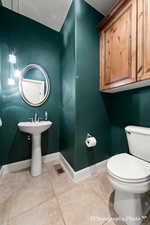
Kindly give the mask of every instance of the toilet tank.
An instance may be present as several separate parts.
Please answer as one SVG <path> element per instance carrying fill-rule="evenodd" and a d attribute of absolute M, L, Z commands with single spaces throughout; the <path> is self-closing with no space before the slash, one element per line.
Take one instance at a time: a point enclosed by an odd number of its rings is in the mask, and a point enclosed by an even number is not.
<path fill-rule="evenodd" d="M 150 128 L 135 126 L 127 126 L 125 129 L 127 137 L 129 149 L 129 152 L 133 155 L 137 157 L 147 161 L 150 162 Z"/>

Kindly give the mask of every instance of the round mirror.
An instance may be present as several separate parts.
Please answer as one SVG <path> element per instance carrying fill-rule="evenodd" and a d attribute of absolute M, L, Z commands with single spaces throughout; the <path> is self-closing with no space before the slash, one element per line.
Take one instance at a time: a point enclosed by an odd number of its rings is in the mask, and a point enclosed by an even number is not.
<path fill-rule="evenodd" d="M 20 93 L 22 97 L 25 102 L 32 106 L 39 106 L 43 104 L 47 99 L 49 95 L 50 91 L 50 84 L 48 76 L 46 72 L 40 65 L 34 64 L 29 64 L 31 65 L 27 65 L 21 72 L 21 76 L 19 84 Z"/>

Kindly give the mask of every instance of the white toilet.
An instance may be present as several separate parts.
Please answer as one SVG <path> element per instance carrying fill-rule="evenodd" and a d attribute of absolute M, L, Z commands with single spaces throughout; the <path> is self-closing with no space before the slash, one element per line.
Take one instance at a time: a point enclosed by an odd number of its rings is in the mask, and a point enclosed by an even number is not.
<path fill-rule="evenodd" d="M 120 218 L 124 220 L 127 225 L 140 225 L 147 214 L 150 210 L 150 196 L 146 192 L 150 191 L 150 128 L 147 128 L 135 126 L 129 126 L 125 128 L 129 147 L 129 151 L 132 155 L 125 153 L 116 155 L 110 158 L 107 163 L 107 170 L 108 178 L 115 190 L 114 205 L 114 209 Z"/>

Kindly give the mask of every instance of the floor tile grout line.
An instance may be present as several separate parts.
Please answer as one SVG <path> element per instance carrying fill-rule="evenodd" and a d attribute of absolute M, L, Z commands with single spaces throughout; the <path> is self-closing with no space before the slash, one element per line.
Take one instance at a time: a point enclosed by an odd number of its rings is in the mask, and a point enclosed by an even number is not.
<path fill-rule="evenodd" d="M 64 222 L 64 225 L 67 225 L 64 218 L 62 210 L 60 206 L 59 199 L 58 201 L 58 197 L 55 192 L 56 191 L 54 191 L 55 195 L 56 198 L 58 203 L 60 212 Z M 103 201 L 105 206 L 107 205 L 104 201 L 101 196 L 97 194 L 95 190 L 91 187 L 90 186 L 91 191 L 95 193 L 98 198 L 102 201 Z M 103 225 L 107 223 L 110 219 L 110 218 L 102 224 Z M 52 185 L 53 189 L 54 189 L 53 184 Z"/>
<path fill-rule="evenodd" d="M 2 202 L 4 201 L 0 202 L 0 204 L 2 204 L 7 201 L 14 195 L 16 194 L 16 192 L 20 191 L 24 186 L 25 185 L 21 185 L 21 186 L 16 189 L 16 190 L 12 192 L 10 196 L 6 199 L 5 198 L 4 202 Z M 28 180 L 28 179 L 27 178 L 27 180 Z M 0 186 L 1 186 L 1 185 L 0 184 Z"/>
<path fill-rule="evenodd" d="M 59 201 L 56 195 L 55 193 L 55 195 L 56 199 L 60 213 L 63 220 L 64 225 L 67 225 L 65 221 L 65 219 L 61 208 L 60 205 Z"/>
<path fill-rule="evenodd" d="M 23 215 L 29 212 L 30 211 L 34 210 L 34 209 L 39 207 L 43 204 L 54 199 L 56 200 L 57 204 L 56 211 L 57 209 L 61 217 L 62 221 L 64 225 L 68 225 L 68 224 L 65 220 L 65 219 L 62 208 L 60 203 L 62 203 L 59 200 L 59 194 L 55 191 L 54 184 L 54 183 L 51 176 L 55 175 L 53 174 L 51 174 L 51 167 L 49 168 L 46 162 L 45 165 L 45 166 L 47 170 L 43 173 L 46 173 L 48 176 L 48 178 L 47 178 L 49 182 L 48 187 L 50 184 L 51 188 L 51 191 L 49 187 L 48 189 L 48 193 L 51 193 L 52 191 L 53 196 L 51 197 L 49 197 L 45 200 L 41 202 L 35 206 L 30 209 L 24 211 L 16 216 L 13 216 L 6 220 L 7 224 L 4 225 L 9 225 L 11 219 L 22 216 Z M 96 195 L 104 204 L 106 206 L 108 206 L 107 202 L 105 202 L 103 198 L 96 192 L 97 191 L 93 189 L 91 185 L 90 184 L 90 188 Z M 109 223 L 111 216 L 110 218 L 108 217 L 109 219 L 101 224 L 102 225 L 107 225 L 107 223 Z M 12 195 L 13 195 L 17 192 L 15 190 Z M 52 163 L 51 166 L 54 166 Z M 58 160 L 57 160 L 58 162 L 60 161 Z M 18 189 L 19 190 L 21 187 Z M 31 183 L 31 180 L 30 181 Z"/>
<path fill-rule="evenodd" d="M 106 200 L 105 200 L 91 187 L 90 186 L 91 191 L 95 193 L 98 198 L 102 201 L 103 201 L 104 205 L 107 206 Z M 67 225 L 64 218 L 63 213 L 61 209 L 58 197 L 56 193 L 55 192 L 54 190 L 55 196 L 56 198 L 58 203 L 61 214 L 65 225 Z M 103 225 L 107 224 L 110 220 L 111 218 L 112 217 L 108 218 L 108 220 L 101 224 Z M 53 189 L 54 191 L 53 182 L 52 184 Z M 79 181 L 78 185 L 80 183 Z M 58 161 L 59 163 L 59 160 Z M 48 170 L 49 172 L 49 169 Z"/>
<path fill-rule="evenodd" d="M 39 207 L 43 204 L 49 201 L 50 200 L 50 196 L 47 200 L 41 202 L 35 206 L 27 210 L 26 210 L 15 216 L 10 217 L 8 220 L 9 222 L 10 220 L 23 215 L 31 211 L 31 210 L 35 210 L 34 209 Z M 54 197 L 52 198 L 51 199 L 51 200 L 55 198 Z"/>
<path fill-rule="evenodd" d="M 51 181 L 50 179 L 49 182 L 51 186 L 54 197 L 51 198 L 50 196 L 47 200 L 41 202 L 35 206 L 27 210 L 26 210 L 19 214 L 15 216 L 10 217 L 7 221 L 7 224 L 5 225 L 8 225 L 9 221 L 14 218 L 24 215 L 30 211 L 34 209 L 39 207 L 46 202 L 50 201 L 48 200 L 56 199 L 58 205 L 58 209 L 62 218 L 64 225 L 66 225 L 62 212 L 60 206 L 56 195 L 54 190 L 53 183 Z M 47 175 L 50 175 L 49 169 L 46 164 L 47 171 L 45 171 L 49 174 Z M 13 194 L 17 192 L 15 190 L 15 192 Z M 32 182 L 31 180 L 30 182 Z"/>
<path fill-rule="evenodd" d="M 54 182 L 50 181 L 52 186 L 53 192 L 57 202 L 60 214 L 62 218 L 64 225 L 67 225 L 64 218 L 63 213 L 60 206 L 59 201 L 54 189 L 53 183 Z M 46 164 L 46 166 L 48 171 L 49 176 L 50 175 L 49 168 L 47 166 Z"/>
<path fill-rule="evenodd" d="M 9 220 L 13 218 L 15 218 L 21 215 L 23 215 L 32 210 L 38 207 L 41 207 L 39 206 L 50 200 L 54 199 L 55 195 L 51 181 L 49 179 L 49 183 L 51 186 L 53 194 L 54 197 L 49 197 L 45 200 L 41 202 L 35 206 L 29 209 L 22 212 L 16 216 L 13 216 L 8 219 Z M 12 195 L 13 195 L 21 189 L 21 186 L 19 189 L 12 193 L 14 194 L 11 195 L 12 198 Z M 31 183 L 34 181 L 30 180 L 28 181 Z M 48 171 L 47 174 L 49 175 Z"/>

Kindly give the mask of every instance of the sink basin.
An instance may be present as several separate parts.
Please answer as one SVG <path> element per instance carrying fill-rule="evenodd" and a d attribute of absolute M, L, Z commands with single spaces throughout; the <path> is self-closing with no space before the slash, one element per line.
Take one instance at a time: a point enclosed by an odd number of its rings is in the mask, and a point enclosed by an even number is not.
<path fill-rule="evenodd" d="M 51 127 L 52 123 L 51 121 L 42 121 L 38 122 L 22 122 L 18 123 L 18 128 L 19 126 L 20 131 L 31 134 L 32 136 L 32 153 L 31 168 L 31 172 L 32 176 L 37 176 L 41 174 L 42 172 L 42 163 L 41 146 L 41 133 L 45 131 Z"/>
<path fill-rule="evenodd" d="M 18 128 L 19 126 L 20 131 L 34 135 L 38 135 L 45 131 L 49 128 L 51 127 L 52 123 L 51 121 L 41 121 L 39 122 L 22 122 L 18 123 Z"/>

